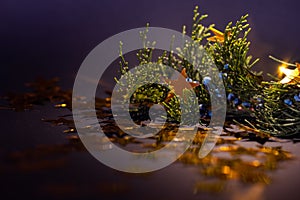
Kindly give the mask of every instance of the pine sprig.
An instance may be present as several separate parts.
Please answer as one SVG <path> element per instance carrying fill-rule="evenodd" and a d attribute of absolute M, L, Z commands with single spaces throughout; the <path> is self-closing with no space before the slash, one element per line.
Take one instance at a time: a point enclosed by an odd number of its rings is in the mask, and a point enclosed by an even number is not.
<path fill-rule="evenodd" d="M 280 84 L 282 83 L 272 81 L 272 82 L 263 82 L 264 88 L 261 97 L 264 101 L 262 106 L 255 109 L 254 113 L 256 121 L 254 125 L 257 129 L 275 136 L 287 136 L 294 135 L 300 133 L 300 103 L 298 98 L 300 94 L 300 89 L 298 83 L 290 84 Z"/>
<path fill-rule="evenodd" d="M 251 30 L 247 21 L 248 15 L 242 16 L 235 24 L 230 21 L 223 32 L 215 30 L 215 25 L 204 26 L 201 22 L 209 16 L 198 13 L 198 5 L 194 10 L 193 23 L 191 35 L 192 40 L 198 44 L 190 43 L 185 44 L 182 49 L 178 49 L 179 53 L 178 55 L 171 51 L 165 51 L 156 59 L 152 57 L 155 50 L 155 43 L 147 40 L 147 29 L 140 35 L 145 47 L 136 54 L 140 65 L 153 63 L 169 66 L 179 71 L 185 68 L 189 78 L 203 83 L 205 78 L 209 78 L 209 69 L 201 68 L 201 75 L 195 68 L 194 63 L 189 63 L 186 56 L 194 56 L 192 52 L 196 46 L 205 49 L 208 54 L 212 59 L 203 59 L 204 65 L 213 62 L 217 67 L 220 72 L 220 78 L 222 78 L 226 89 L 229 112 L 239 110 L 243 110 L 246 117 L 245 121 L 237 120 L 242 124 L 249 126 L 258 133 L 260 131 L 269 135 L 284 136 L 296 134 L 300 132 L 300 84 L 296 80 L 292 83 L 286 84 L 282 84 L 276 81 L 267 82 L 262 80 L 262 72 L 257 73 L 251 69 L 260 59 L 253 60 L 249 53 L 250 43 L 247 38 Z M 141 105 L 157 103 L 162 105 L 166 108 L 168 115 L 168 121 L 179 122 L 181 117 L 180 100 L 175 96 L 169 99 L 171 89 L 158 84 L 150 84 L 137 89 L 131 97 L 131 103 Z M 209 118 L 210 102 L 209 93 L 217 91 L 208 91 L 205 84 L 201 84 L 194 89 L 199 100 L 201 117 Z M 121 74 L 128 73 L 130 65 L 125 59 L 122 53 L 122 44 L 120 44 L 120 56 Z M 135 80 L 144 78 L 132 75 L 130 84 L 134 84 Z M 210 40 L 211 32 L 219 34 L 215 40 Z M 183 35 L 187 34 L 185 25 L 183 28 Z M 240 116 L 235 114 L 233 120 L 241 118 Z M 185 99 L 188 101 L 194 101 L 191 99 Z M 291 67 L 296 65 L 289 64 Z"/>
<path fill-rule="evenodd" d="M 216 65 L 221 72 L 225 74 L 224 81 L 227 93 L 233 93 L 241 102 L 250 100 L 254 93 L 256 93 L 259 88 L 259 85 L 262 79 L 261 74 L 251 71 L 252 66 L 259 60 L 257 59 L 252 62 L 252 56 L 248 55 L 250 43 L 247 39 L 247 37 L 251 30 L 247 21 L 248 14 L 239 19 L 234 26 L 232 22 L 227 25 L 224 34 L 224 42 L 215 42 L 209 45 L 208 50 L 213 57 Z"/>

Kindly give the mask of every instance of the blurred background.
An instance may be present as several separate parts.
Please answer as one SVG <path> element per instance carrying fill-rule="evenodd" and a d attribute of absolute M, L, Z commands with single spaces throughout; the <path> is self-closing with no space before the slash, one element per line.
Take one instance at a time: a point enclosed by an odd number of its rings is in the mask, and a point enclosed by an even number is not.
<path fill-rule="evenodd" d="M 214 22 L 219 30 L 223 30 L 228 22 L 238 20 L 242 15 L 249 14 L 249 22 L 252 29 L 249 38 L 251 45 L 250 54 L 262 60 L 253 68 L 258 71 L 263 70 L 266 78 L 266 73 L 277 74 L 278 64 L 267 57 L 271 55 L 290 62 L 300 62 L 299 21 L 298 13 L 300 2 L 296 0 L 178 0 L 132 0 L 128 1 L 114 0 L 53 0 L 49 1 L 33 0 L 0 0 L 0 95 L 10 92 L 24 93 L 24 83 L 33 81 L 39 77 L 47 79 L 58 77 L 63 89 L 72 89 L 76 74 L 83 60 L 94 47 L 109 37 L 122 31 L 145 26 L 149 22 L 150 26 L 163 27 L 180 31 L 185 24 L 190 31 L 192 24 L 193 9 L 198 4 L 200 12 L 208 14 L 209 18 L 203 22 L 206 26 Z M 81 146 L 77 147 L 72 137 L 63 133 L 67 127 L 57 125 L 69 123 L 57 117 L 70 115 L 70 109 L 54 109 L 50 103 L 25 112 L 13 112 L 9 110 L 1 110 L 0 115 L 1 124 L 0 157 L 1 196 L 5 194 L 10 197 L 35 197 L 80 198 L 85 199 L 91 197 L 97 199 L 105 197 L 109 198 L 176 199 L 264 199 L 268 197 L 275 199 L 297 199 L 300 184 L 299 173 L 300 160 L 293 160 L 274 173 L 270 171 L 275 181 L 269 186 L 258 184 L 251 185 L 239 184 L 233 180 L 225 190 L 224 195 L 195 195 L 195 182 L 204 178 L 199 175 L 200 170 L 192 165 L 173 164 L 155 173 L 139 175 L 121 173 L 107 167 L 97 161 Z M 283 147 L 294 154 L 299 153 L 300 147 L 290 142 Z M 47 124 L 40 119 L 56 119 Z M 251 148 L 258 143 L 244 143 Z M 113 83 L 114 74 L 110 74 Z M 270 146 L 278 145 L 270 142 Z"/>
<path fill-rule="evenodd" d="M 300 61 L 300 47 L 298 34 L 300 30 L 298 23 L 298 9 L 299 1 L 295 0 L 250 0 L 199 0 L 195 1 L 177 0 L 133 0 L 129 1 L 113 0 L 76 0 L 55 0 L 47 1 L 29 0 L 25 1 L 15 0 L 1 0 L 0 5 L 0 42 L 1 46 L 0 51 L 1 58 L 0 62 L 1 68 L 0 75 L 1 93 L 12 90 L 17 91 L 23 88 L 23 83 L 31 81 L 38 77 L 50 78 L 59 77 L 64 88 L 71 89 L 77 71 L 82 61 L 93 48 L 107 38 L 122 31 L 143 26 L 149 22 L 151 26 L 163 27 L 181 31 L 184 24 L 190 30 L 192 23 L 193 8 L 198 4 L 200 12 L 207 13 L 210 17 L 203 24 L 215 23 L 217 28 L 221 30 L 225 28 L 226 24 L 231 21 L 235 22 L 243 15 L 247 13 L 250 15 L 249 20 L 252 30 L 249 39 L 252 43 L 250 52 L 253 56 L 262 59 L 253 69 L 276 74 L 278 65 L 267 57 L 271 55 L 291 62 Z"/>

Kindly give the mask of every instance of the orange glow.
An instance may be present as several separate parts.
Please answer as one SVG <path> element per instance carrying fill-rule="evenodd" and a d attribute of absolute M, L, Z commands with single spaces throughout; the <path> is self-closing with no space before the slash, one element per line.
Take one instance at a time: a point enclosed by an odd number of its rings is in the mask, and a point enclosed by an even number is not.
<path fill-rule="evenodd" d="M 285 83 L 289 83 L 295 79 L 295 78 L 299 76 L 299 71 L 298 67 L 294 69 L 289 69 L 287 68 L 283 65 L 279 67 L 280 77 L 283 74 L 287 75 L 284 77 L 286 78 L 283 78 L 280 82 L 280 83 L 285 84 Z"/>
<path fill-rule="evenodd" d="M 226 175 L 230 174 L 231 170 L 229 166 L 223 166 L 222 169 L 222 173 Z"/>
<path fill-rule="evenodd" d="M 282 65 L 280 66 L 279 66 L 278 70 L 281 76 L 284 72 L 286 67 L 287 66 Z"/>
<path fill-rule="evenodd" d="M 261 164 L 258 160 L 254 160 L 251 164 L 255 167 L 259 167 Z"/>

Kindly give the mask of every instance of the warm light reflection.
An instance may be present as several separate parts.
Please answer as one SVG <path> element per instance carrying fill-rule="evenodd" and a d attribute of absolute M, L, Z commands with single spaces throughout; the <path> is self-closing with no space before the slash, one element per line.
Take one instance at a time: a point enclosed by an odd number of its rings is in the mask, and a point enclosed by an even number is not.
<path fill-rule="evenodd" d="M 63 108 L 67 107 L 67 104 L 63 103 L 62 104 L 58 104 L 54 106 L 57 108 Z"/>
<path fill-rule="evenodd" d="M 223 166 L 222 169 L 222 173 L 226 175 L 230 174 L 231 170 L 229 166 L 225 165 L 227 166 Z"/>
<path fill-rule="evenodd" d="M 261 165 L 260 161 L 256 160 L 254 160 L 251 164 L 253 165 L 251 166 L 258 167 Z"/>

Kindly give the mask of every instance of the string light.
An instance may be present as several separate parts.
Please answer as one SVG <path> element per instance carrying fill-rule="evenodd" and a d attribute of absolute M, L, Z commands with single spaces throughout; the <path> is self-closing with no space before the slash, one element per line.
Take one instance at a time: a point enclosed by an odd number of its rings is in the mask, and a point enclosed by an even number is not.
<path fill-rule="evenodd" d="M 283 84 L 291 82 L 293 79 L 299 76 L 299 72 L 298 68 L 292 69 L 287 69 L 286 67 L 282 66 L 280 66 L 279 69 L 280 72 L 286 75 L 285 78 L 284 78 L 279 82 Z"/>

